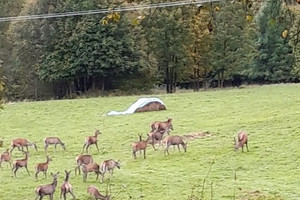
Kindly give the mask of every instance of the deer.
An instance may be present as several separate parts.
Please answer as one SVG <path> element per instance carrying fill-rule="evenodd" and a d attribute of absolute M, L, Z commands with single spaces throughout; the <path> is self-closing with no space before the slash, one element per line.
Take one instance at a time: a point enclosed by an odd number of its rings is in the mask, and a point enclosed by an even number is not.
<path fill-rule="evenodd" d="M 90 163 L 88 164 L 83 164 L 82 168 L 83 176 L 83 182 L 86 182 L 87 176 L 88 173 L 91 172 L 95 172 L 97 176 L 96 177 L 96 181 L 98 178 L 100 173 L 101 176 L 100 166 L 96 163 Z"/>
<path fill-rule="evenodd" d="M 242 148 L 242 152 L 244 152 L 244 150 L 243 149 L 245 144 L 246 144 L 247 152 L 249 152 L 248 145 L 248 136 L 246 132 L 242 131 L 238 132 L 238 142 L 237 142 L 234 136 L 234 148 L 236 152 L 241 146 Z"/>
<path fill-rule="evenodd" d="M 28 146 L 33 146 L 37 152 L 37 147 L 35 143 L 33 142 L 31 142 L 24 138 L 16 138 L 18 139 L 14 139 L 11 143 L 11 147 L 10 154 L 16 146 L 18 149 L 23 151 L 23 147 L 26 147 L 27 151 L 28 152 L 29 152 L 28 150 Z M 21 150 L 20 148 L 21 146 Z"/>
<path fill-rule="evenodd" d="M 46 137 L 44 140 L 44 148 L 45 152 L 46 152 L 49 145 L 55 145 L 55 150 L 58 144 L 61 145 L 64 150 L 66 150 L 65 143 L 64 143 L 57 137 Z"/>
<path fill-rule="evenodd" d="M 35 178 L 38 179 L 38 177 L 37 177 L 39 172 L 43 172 L 46 179 L 47 177 L 47 173 L 49 162 L 53 160 L 48 156 L 47 155 L 47 159 L 45 163 L 38 163 L 35 168 L 36 169 Z"/>
<path fill-rule="evenodd" d="M 101 134 L 101 133 L 98 129 L 97 131 L 96 129 L 95 134 L 94 136 L 89 136 L 85 138 L 85 142 L 83 146 L 82 153 L 84 150 L 84 148 L 86 148 L 86 152 L 88 153 L 88 149 L 90 145 L 95 144 L 98 151 L 99 151 L 99 149 L 97 143 L 97 139 L 99 134 Z"/>
<path fill-rule="evenodd" d="M 41 185 L 35 188 L 36 197 L 35 200 L 39 198 L 39 200 L 42 200 L 44 196 L 48 195 L 50 196 L 50 200 L 53 200 L 53 196 L 56 189 L 58 176 L 59 176 L 59 172 L 58 172 L 55 174 L 54 175 L 51 171 L 51 175 L 53 178 L 53 182 L 50 184 L 45 185 Z"/>
<path fill-rule="evenodd" d="M 25 153 L 25 157 L 24 159 L 16 160 L 13 162 L 13 166 L 12 170 L 14 174 L 15 178 L 16 177 L 16 173 L 19 168 L 25 167 L 28 173 L 28 175 L 30 175 L 29 171 L 27 167 L 29 154 L 30 153 L 22 151 Z"/>
<path fill-rule="evenodd" d="M 72 195 L 73 199 L 77 199 L 76 198 L 74 194 L 72 189 L 72 185 L 68 182 L 69 180 L 70 174 L 72 170 L 69 171 L 65 170 L 66 176 L 64 181 L 61 185 L 61 190 L 60 197 L 61 199 L 63 195 L 64 199 L 65 200 L 66 200 L 66 194 L 69 193 Z"/>
<path fill-rule="evenodd" d="M 98 188 L 92 185 L 90 185 L 87 189 L 87 193 L 93 196 L 94 196 L 95 200 L 99 200 L 97 199 L 104 200 L 110 200 L 110 195 L 105 195 L 107 196 L 102 195 L 99 191 Z"/>
<path fill-rule="evenodd" d="M 11 155 L 9 151 L 9 149 L 8 149 L 0 155 L 0 169 L 1 167 L 1 163 L 4 162 L 8 162 L 11 168 L 11 161 L 12 163 L 11 159 Z"/>
<path fill-rule="evenodd" d="M 120 160 L 116 161 L 112 159 L 110 159 L 108 160 L 103 161 L 100 165 L 100 169 L 102 176 L 102 181 L 103 183 L 104 176 L 107 171 L 111 174 L 112 177 L 113 175 L 113 171 L 116 166 L 119 170 L 120 169 L 120 165 L 119 161 Z"/>
<path fill-rule="evenodd" d="M 136 152 L 139 151 L 143 150 L 144 155 L 144 159 L 146 159 L 146 149 L 148 145 L 149 138 L 146 139 L 148 140 L 142 140 L 142 134 L 139 134 L 140 141 L 136 142 L 135 141 L 132 145 L 132 152 L 135 159 L 136 159 Z"/>
<path fill-rule="evenodd" d="M 155 131 L 153 132 L 149 132 L 151 133 L 147 134 L 148 138 L 148 140 L 152 140 L 152 144 L 153 148 L 155 151 L 157 150 L 154 145 L 155 145 L 155 142 L 158 141 L 159 143 L 159 147 L 161 146 L 162 140 L 164 136 L 164 134 L 167 132 L 159 132 Z"/>
<path fill-rule="evenodd" d="M 160 133 L 166 132 L 169 136 L 169 132 L 172 130 L 174 130 L 173 127 L 172 122 L 172 118 L 168 118 L 168 120 L 163 122 L 159 121 L 152 122 L 150 126 L 151 128 L 151 132 L 162 132 Z"/>
<path fill-rule="evenodd" d="M 79 172 L 79 175 L 81 171 L 80 169 L 80 165 L 81 166 L 84 164 L 88 164 L 93 163 L 93 157 L 90 155 L 83 155 L 81 154 L 77 156 L 76 159 L 75 176 L 78 168 Z"/>
<path fill-rule="evenodd" d="M 179 153 L 180 152 L 180 148 L 179 146 L 180 144 L 183 148 L 185 153 L 187 148 L 187 143 L 184 142 L 182 138 L 182 137 L 175 135 L 173 136 L 169 136 L 164 139 L 164 143 L 166 144 L 166 149 L 165 147 L 164 154 L 166 151 L 169 155 L 169 151 L 168 150 L 171 145 L 177 145 L 178 149 Z"/>

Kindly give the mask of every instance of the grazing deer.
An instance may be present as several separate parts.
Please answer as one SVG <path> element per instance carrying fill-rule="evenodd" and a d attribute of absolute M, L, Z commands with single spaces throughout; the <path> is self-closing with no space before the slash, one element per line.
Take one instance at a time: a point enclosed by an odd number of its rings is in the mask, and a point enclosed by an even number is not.
<path fill-rule="evenodd" d="M 144 159 L 146 159 L 146 149 L 148 145 L 149 138 L 148 137 L 146 141 L 142 140 L 142 139 L 141 135 L 143 134 L 139 134 L 140 141 L 136 142 L 135 141 L 132 145 L 132 152 L 135 159 L 136 159 L 136 152 L 139 151 L 143 150 L 144 155 Z"/>
<path fill-rule="evenodd" d="M 98 151 L 99 151 L 97 143 L 97 139 L 99 134 L 101 134 L 101 133 L 98 129 L 97 131 L 96 129 L 95 134 L 94 136 L 89 136 L 85 138 L 85 142 L 83 146 L 82 153 L 84 150 L 84 148 L 86 148 L 86 152 L 88 153 L 88 149 L 90 145 L 95 144 Z"/>
<path fill-rule="evenodd" d="M 21 138 L 16 138 L 18 139 L 14 139 L 11 143 L 11 147 L 10 154 L 16 146 L 18 149 L 23 151 L 23 147 L 26 147 L 28 153 L 28 146 L 33 146 L 37 152 L 37 147 L 35 143 L 33 142 L 28 141 L 27 139 Z M 21 150 L 20 148 L 21 146 Z"/>
<path fill-rule="evenodd" d="M 29 171 L 27 167 L 29 154 L 30 153 L 22 151 L 25 153 L 25 158 L 20 160 L 16 160 L 14 161 L 12 170 L 14 174 L 15 178 L 16 177 L 16 173 L 19 168 L 24 167 L 25 167 L 28 173 L 28 175 L 30 175 Z"/>
<path fill-rule="evenodd" d="M 172 130 L 174 130 L 173 127 L 172 123 L 172 119 L 170 118 L 167 119 L 169 120 L 162 122 L 158 121 L 152 122 L 150 126 L 151 126 L 151 132 L 162 132 L 160 133 L 166 132 L 169 136 L 169 132 Z"/>
<path fill-rule="evenodd" d="M 39 200 L 42 200 L 43 197 L 47 195 L 51 196 L 50 197 L 50 200 L 53 200 L 53 196 L 56 189 L 58 176 L 59 174 L 59 172 L 58 172 L 55 174 L 54 175 L 51 171 L 51 175 L 53 178 L 53 182 L 50 184 L 46 185 L 42 185 L 35 188 L 35 192 L 37 197 L 35 199 L 39 198 Z"/>
<path fill-rule="evenodd" d="M 101 176 L 100 167 L 97 163 L 90 163 L 88 164 L 83 164 L 82 168 L 83 176 L 83 182 L 86 182 L 87 176 L 88 173 L 91 172 L 95 172 L 97 176 L 96 177 L 96 181 L 98 178 L 100 173 Z"/>
<path fill-rule="evenodd" d="M 55 150 L 58 144 L 61 145 L 64 150 L 66 150 L 65 143 L 64 143 L 57 137 L 46 137 L 44 140 L 44 150 L 47 151 L 48 146 L 51 145 L 55 145 Z"/>
<path fill-rule="evenodd" d="M 155 145 L 155 144 L 158 140 L 159 146 L 160 148 L 162 141 L 163 137 L 166 132 L 158 132 L 154 131 L 156 132 L 149 132 L 151 133 L 147 134 L 148 138 L 148 140 L 152 140 L 152 145 L 154 150 L 157 150 L 154 145 Z"/>
<path fill-rule="evenodd" d="M 84 165 L 83 164 L 87 165 L 88 164 L 93 163 L 93 159 L 91 155 L 83 155 L 81 154 L 77 156 L 76 159 L 75 176 L 78 168 L 79 171 L 79 175 L 81 171 L 80 170 L 80 166 Z"/>
<path fill-rule="evenodd" d="M 47 155 L 47 159 L 45 163 L 38 163 L 35 168 L 36 170 L 35 176 L 36 180 L 38 177 L 37 177 L 39 172 L 43 172 L 46 179 L 47 177 L 46 173 L 47 175 L 47 173 L 49 162 L 53 160 L 48 156 Z"/>
<path fill-rule="evenodd" d="M 68 182 L 69 180 L 70 175 L 71 171 L 70 169 L 69 173 L 66 169 L 65 171 L 66 175 L 64 182 L 62 183 L 61 188 L 60 198 L 62 198 L 62 194 L 64 198 L 64 200 L 66 200 L 66 194 L 69 193 L 72 195 L 73 199 L 77 199 L 76 198 L 74 194 L 72 189 L 72 185 Z"/>
<path fill-rule="evenodd" d="M 187 148 L 187 143 L 184 142 L 182 138 L 183 137 L 178 136 L 174 135 L 176 136 L 169 136 L 164 139 L 164 143 L 166 144 L 166 149 L 165 147 L 164 154 L 166 151 L 169 155 L 169 151 L 168 150 L 171 145 L 177 145 L 178 149 L 179 153 L 180 152 L 180 148 L 179 146 L 180 144 L 183 148 L 185 153 Z"/>
<path fill-rule="evenodd" d="M 245 143 L 246 145 L 247 150 L 249 153 L 248 144 L 248 137 L 247 133 L 243 132 L 245 131 L 240 131 L 238 134 L 238 141 L 237 143 L 235 137 L 234 140 L 234 147 L 236 152 L 241 146 L 242 148 L 242 152 L 244 152 L 243 149 Z"/>
<path fill-rule="evenodd" d="M 8 149 L 0 155 L 0 169 L 1 167 L 1 163 L 4 162 L 8 162 L 11 168 L 11 161 L 12 163 L 11 159 L 11 155 L 9 151 L 9 149 Z"/>
<path fill-rule="evenodd" d="M 94 196 L 95 200 L 99 200 L 97 199 L 104 200 L 110 200 L 110 195 L 105 195 L 107 196 L 102 195 L 96 187 L 92 185 L 90 185 L 87 189 L 87 193 L 93 196 Z"/>
<path fill-rule="evenodd" d="M 120 165 L 119 161 L 120 160 L 116 161 L 112 159 L 109 160 L 106 160 L 102 162 L 100 166 L 100 170 L 102 174 L 102 181 L 103 183 L 104 176 L 107 171 L 111 174 L 112 177 L 113 175 L 113 171 L 116 166 L 119 170 L 120 169 Z"/>

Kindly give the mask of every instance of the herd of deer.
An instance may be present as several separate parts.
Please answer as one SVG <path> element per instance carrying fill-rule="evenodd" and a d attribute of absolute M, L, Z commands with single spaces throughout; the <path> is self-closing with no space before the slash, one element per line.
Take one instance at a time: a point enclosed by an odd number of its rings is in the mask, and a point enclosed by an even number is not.
<path fill-rule="evenodd" d="M 132 153 L 134 158 L 137 159 L 136 152 L 143 151 L 144 159 L 146 159 L 146 149 L 150 143 L 155 151 L 155 144 L 159 144 L 158 148 L 164 144 L 165 146 L 164 153 L 170 154 L 168 150 L 170 146 L 177 146 L 180 153 L 180 144 L 186 153 L 187 144 L 180 135 L 170 135 L 169 132 L 173 130 L 172 119 L 169 118 L 167 121 L 156 121 L 150 124 L 151 131 L 147 135 L 146 140 L 142 140 L 142 134 L 139 134 L 139 141 L 132 143 Z M 83 154 L 84 150 L 88 153 L 88 150 L 91 145 L 95 145 L 99 152 L 99 149 L 97 143 L 99 134 L 101 134 L 100 130 L 96 130 L 94 136 L 90 136 L 86 137 L 84 143 L 81 154 L 76 157 L 75 176 L 77 173 L 77 169 L 80 175 L 82 169 L 83 177 L 83 182 L 86 182 L 88 173 L 93 172 L 96 174 L 96 181 L 101 175 L 101 181 L 102 183 L 106 172 L 109 172 L 112 177 L 115 166 L 120 169 L 120 162 L 112 159 L 104 161 L 99 165 L 94 161 L 92 155 Z M 30 176 L 29 171 L 27 167 L 29 154 L 28 147 L 33 147 L 37 152 L 37 146 L 35 143 L 23 138 L 18 138 L 11 141 L 11 149 L 8 149 L 0 155 L 0 168 L 2 162 L 8 162 L 11 168 L 12 168 L 13 176 L 16 177 L 16 173 L 18 169 L 24 167 Z M 44 196 L 49 195 L 51 200 L 53 200 L 53 196 L 56 188 L 59 172 L 55 173 L 56 174 L 50 173 L 53 178 L 53 182 L 49 184 L 36 187 L 35 191 L 36 195 L 36 199 L 42 199 Z M 63 195 L 64 200 L 66 200 L 66 194 L 70 193 L 75 200 L 75 196 L 72 189 L 72 185 L 69 183 L 70 171 L 65 170 L 65 179 L 61 186 L 60 199 Z M 234 140 L 234 149 L 237 150 L 241 147 L 242 151 L 245 144 L 248 152 L 248 137 L 246 133 L 241 130 L 238 134 L 238 141 Z M 48 156 L 46 156 L 46 162 L 36 164 L 35 169 L 35 178 L 37 179 L 40 172 L 44 173 L 45 178 L 47 178 L 47 173 L 49 162 L 53 160 Z M 44 151 L 47 152 L 48 145 L 54 145 L 56 150 L 56 145 L 60 145 L 66 151 L 66 145 L 57 137 L 48 137 L 44 139 Z M 87 193 L 91 195 L 96 199 L 106 200 L 110 200 L 110 195 L 102 195 L 96 187 L 91 184 L 87 189 Z M 15 160 L 12 166 L 12 158 L 11 156 L 12 152 L 16 147 L 26 155 L 24 159 Z M 27 151 L 23 151 L 25 146 Z M 168 136 L 165 137 L 166 133 Z"/>

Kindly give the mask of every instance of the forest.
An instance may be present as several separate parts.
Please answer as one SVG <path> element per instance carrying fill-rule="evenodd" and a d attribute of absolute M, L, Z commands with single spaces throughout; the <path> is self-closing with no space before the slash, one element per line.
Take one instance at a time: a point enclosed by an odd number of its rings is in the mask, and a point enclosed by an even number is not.
<path fill-rule="evenodd" d="M 13 100 L 31 99 L 35 100 L 69 98 L 86 94 L 107 94 L 118 91 L 127 94 L 149 93 L 153 88 L 163 88 L 166 93 L 175 93 L 177 89 L 191 89 L 198 91 L 210 88 L 220 88 L 250 84 L 292 83 L 300 81 L 300 5 L 297 0 L 223 0 L 210 2 L 199 0 L 192 4 L 163 7 L 150 7 L 136 10 L 132 9 L 120 12 L 114 10 L 118 8 L 130 8 L 140 5 L 149 5 L 179 1 L 169 0 L 58 0 L 0 0 L 0 93 L 2 99 Z M 25 20 L 3 20 L 12 17 L 74 12 L 107 9 L 108 12 L 95 14 Z"/>

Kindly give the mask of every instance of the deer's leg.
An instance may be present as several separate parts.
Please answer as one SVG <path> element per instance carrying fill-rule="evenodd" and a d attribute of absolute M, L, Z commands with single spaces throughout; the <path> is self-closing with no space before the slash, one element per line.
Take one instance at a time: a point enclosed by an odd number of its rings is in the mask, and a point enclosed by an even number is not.
<path fill-rule="evenodd" d="M 2 168 L 1 164 L 2 162 L 1 158 L 0 160 L 0 168 Z"/>
<path fill-rule="evenodd" d="M 27 165 L 25 165 L 25 167 L 28 173 L 28 175 L 30 175 L 29 171 L 27 167 Z"/>
<path fill-rule="evenodd" d="M 50 200 L 53 200 L 53 195 L 55 193 L 50 194 Z"/>
<path fill-rule="evenodd" d="M 72 194 L 73 199 L 77 199 L 76 198 L 74 194 L 72 188 L 70 191 L 71 196 Z"/>
<path fill-rule="evenodd" d="M 86 149 L 87 154 L 88 153 L 88 149 L 90 146 L 90 144 L 87 144 Z"/>
<path fill-rule="evenodd" d="M 179 153 L 180 152 L 180 148 L 178 143 L 177 145 Z"/>
<path fill-rule="evenodd" d="M 144 154 L 144 159 L 146 159 L 146 148 L 143 150 Z"/>
<path fill-rule="evenodd" d="M 99 147 L 98 149 L 97 141 L 95 144 L 98 151 L 99 151 Z"/>
<path fill-rule="evenodd" d="M 247 153 L 248 152 L 249 152 L 248 146 L 248 142 L 246 142 Z"/>
<path fill-rule="evenodd" d="M 152 145 L 154 150 L 156 151 L 158 149 L 156 149 L 154 144 L 154 140 L 152 138 Z"/>
<path fill-rule="evenodd" d="M 169 156 L 169 152 L 168 149 L 170 145 L 168 143 L 164 151 L 164 154 L 167 152 Z"/>
<path fill-rule="evenodd" d="M 28 153 L 29 151 L 28 146 L 26 146 L 26 149 Z M 23 151 L 23 146 L 22 149 Z"/>
<path fill-rule="evenodd" d="M 48 144 L 45 144 L 44 146 L 44 150 L 46 153 L 48 146 Z"/>
<path fill-rule="evenodd" d="M 136 158 L 136 153 L 133 149 L 133 156 L 135 160 Z"/>
<path fill-rule="evenodd" d="M 19 168 L 16 166 L 14 171 L 14 175 L 16 178 L 16 173 Z"/>
<path fill-rule="evenodd" d="M 66 200 L 66 192 L 63 193 L 64 200 Z"/>
<path fill-rule="evenodd" d="M 86 147 L 86 142 L 83 146 L 82 153 L 84 152 L 84 148 Z"/>
<path fill-rule="evenodd" d="M 55 151 L 57 148 L 57 144 L 55 144 Z"/>
<path fill-rule="evenodd" d="M 98 180 L 99 174 L 99 172 L 96 172 L 96 180 Z"/>
<path fill-rule="evenodd" d="M 16 146 L 12 146 L 11 151 L 10 149 L 10 154 L 11 154 L 15 147 Z"/>
<path fill-rule="evenodd" d="M 38 179 L 38 176 L 37 178 L 39 171 L 36 171 L 35 176 L 36 179 Z"/>
<path fill-rule="evenodd" d="M 47 177 L 47 169 L 46 171 L 45 169 L 44 174 L 45 180 Z"/>

